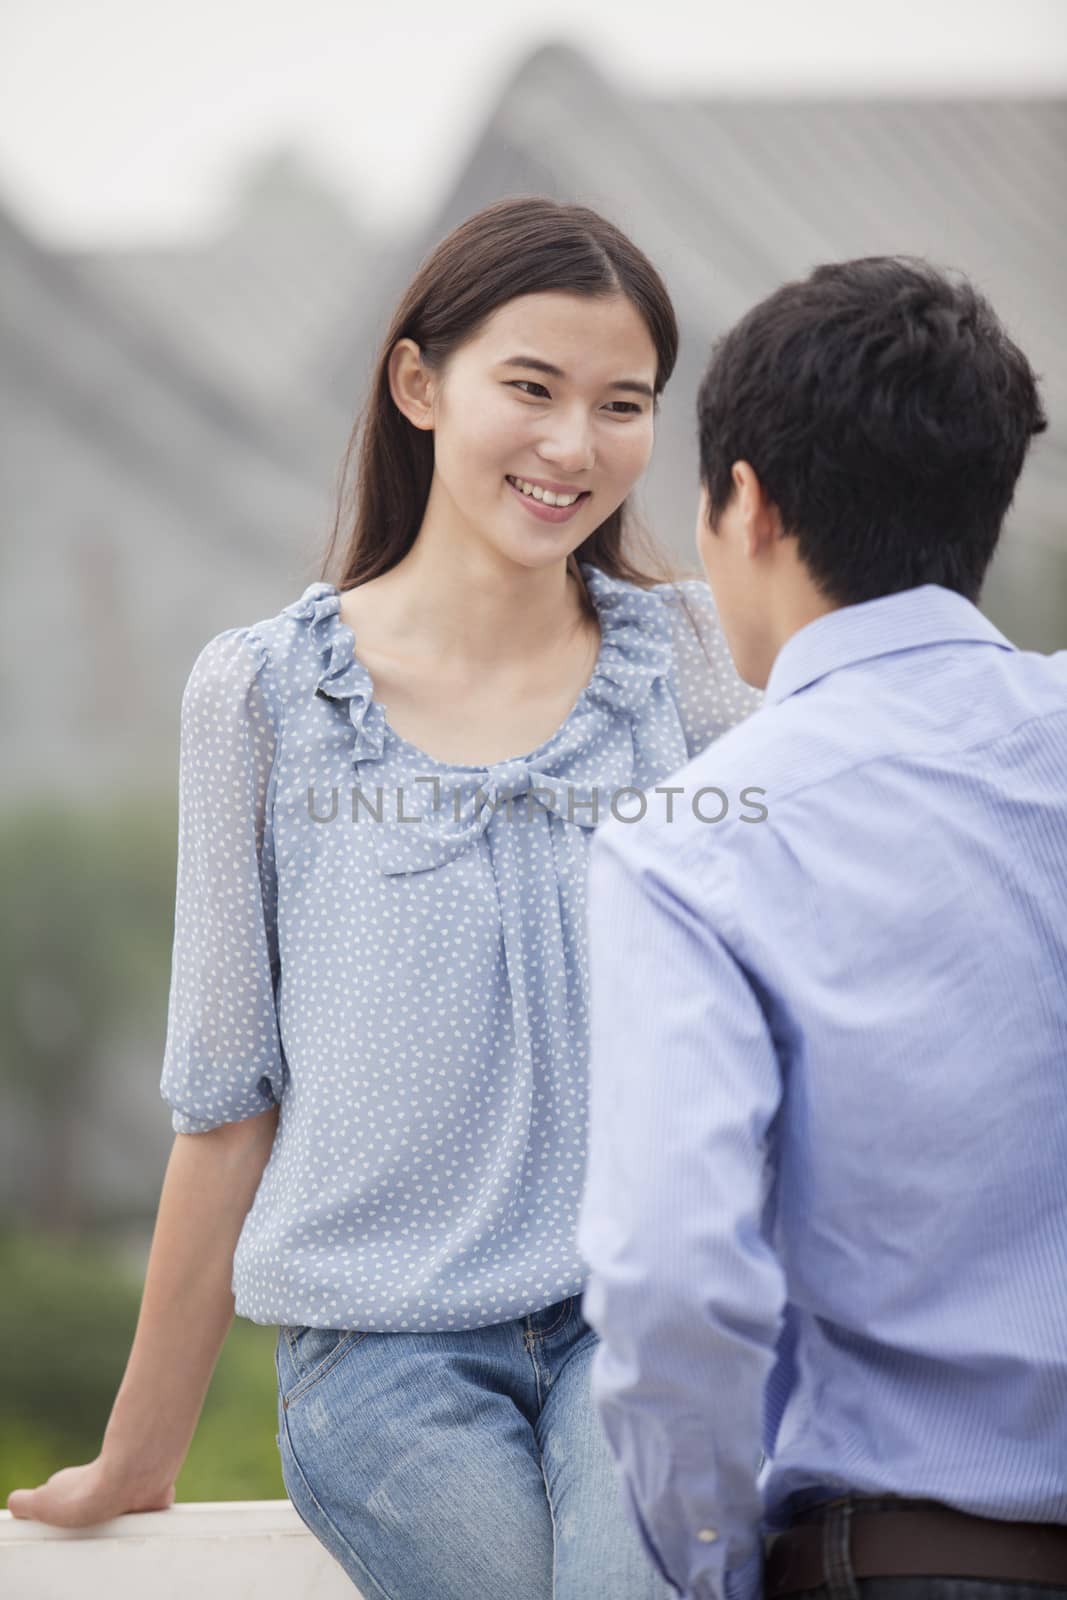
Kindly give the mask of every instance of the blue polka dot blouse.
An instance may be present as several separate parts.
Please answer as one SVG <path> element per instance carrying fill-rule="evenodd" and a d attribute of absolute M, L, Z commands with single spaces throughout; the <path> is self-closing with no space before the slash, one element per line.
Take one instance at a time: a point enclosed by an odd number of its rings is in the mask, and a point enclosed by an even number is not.
<path fill-rule="evenodd" d="M 235 1312 L 253 1322 L 389 1331 L 462 1329 L 514 1319 L 581 1291 L 586 1274 L 574 1240 L 586 1158 L 588 998 L 584 889 L 591 830 L 611 814 L 637 819 L 654 788 L 763 699 L 735 674 L 707 585 L 697 578 L 644 590 L 586 563 L 580 567 L 600 622 L 601 644 L 592 677 L 557 733 L 534 751 L 482 768 L 447 765 L 421 752 L 391 729 L 332 584 L 316 582 L 272 619 L 218 633 L 197 656 L 182 697 L 174 947 L 161 1090 L 177 1133 L 198 1133 L 281 1105 L 275 1143 L 234 1253 Z"/>

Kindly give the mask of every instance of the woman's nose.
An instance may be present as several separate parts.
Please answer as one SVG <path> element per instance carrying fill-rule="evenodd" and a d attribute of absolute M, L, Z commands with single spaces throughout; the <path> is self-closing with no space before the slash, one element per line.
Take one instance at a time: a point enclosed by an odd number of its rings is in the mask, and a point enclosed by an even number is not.
<path fill-rule="evenodd" d="M 557 467 L 562 472 L 573 473 L 590 469 L 594 465 L 595 455 L 592 434 L 588 421 L 583 419 L 569 424 L 562 423 L 540 441 L 538 452 L 541 458 Z"/>

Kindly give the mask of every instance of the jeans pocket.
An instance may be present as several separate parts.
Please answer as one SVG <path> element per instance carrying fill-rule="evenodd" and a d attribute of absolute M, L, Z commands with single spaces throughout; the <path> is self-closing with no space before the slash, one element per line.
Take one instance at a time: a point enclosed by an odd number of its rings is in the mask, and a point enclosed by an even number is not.
<path fill-rule="evenodd" d="M 278 1373 L 283 1382 L 282 1401 L 286 1409 L 329 1372 L 352 1345 L 366 1337 L 366 1331 L 322 1328 L 307 1326 L 282 1326 L 280 1331 L 288 1358 L 287 1368 L 283 1379 L 281 1367 Z"/>

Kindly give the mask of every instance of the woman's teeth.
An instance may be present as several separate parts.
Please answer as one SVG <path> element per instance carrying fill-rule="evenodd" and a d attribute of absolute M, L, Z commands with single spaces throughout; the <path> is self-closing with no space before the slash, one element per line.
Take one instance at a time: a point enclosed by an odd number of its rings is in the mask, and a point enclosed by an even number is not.
<path fill-rule="evenodd" d="M 557 494 L 533 485 L 526 481 L 509 475 L 508 480 L 524 494 L 532 497 L 550 506 L 567 507 L 575 503 L 580 497 L 580 493 L 566 494 Z"/>

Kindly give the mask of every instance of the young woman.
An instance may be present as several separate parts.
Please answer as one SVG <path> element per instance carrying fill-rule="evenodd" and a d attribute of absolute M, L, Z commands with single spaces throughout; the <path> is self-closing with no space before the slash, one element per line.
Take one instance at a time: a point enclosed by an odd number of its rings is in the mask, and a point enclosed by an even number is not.
<path fill-rule="evenodd" d="M 656 404 L 676 360 L 677 324 L 661 277 L 624 234 L 591 210 L 530 197 L 497 202 L 458 227 L 421 266 L 385 338 L 361 435 L 354 521 L 337 585 L 322 578 L 273 618 L 218 634 L 197 658 L 183 698 L 175 949 L 162 1088 L 176 1133 L 131 1361 L 97 1460 L 10 1497 L 14 1513 L 67 1524 L 168 1505 L 231 1314 L 278 1326 L 279 1443 L 285 1485 L 300 1516 L 369 1600 L 665 1600 L 673 1591 L 628 1516 L 588 1387 L 595 1335 L 581 1315 L 584 1270 L 573 1240 L 584 1169 L 587 1029 L 584 870 L 592 828 L 609 813 L 632 815 L 634 791 L 654 788 L 759 700 L 735 675 L 703 581 L 669 582 L 631 564 L 624 537 L 626 499 L 651 458 Z"/>

